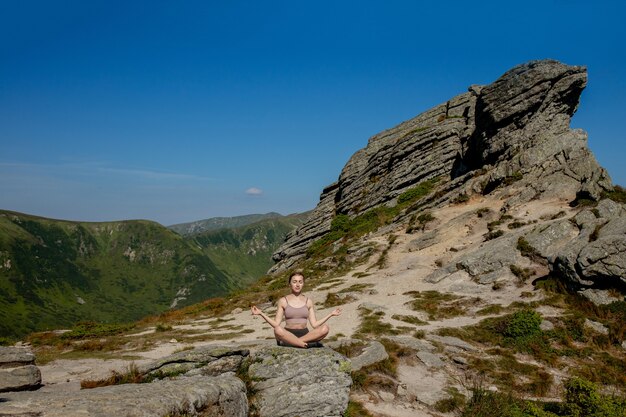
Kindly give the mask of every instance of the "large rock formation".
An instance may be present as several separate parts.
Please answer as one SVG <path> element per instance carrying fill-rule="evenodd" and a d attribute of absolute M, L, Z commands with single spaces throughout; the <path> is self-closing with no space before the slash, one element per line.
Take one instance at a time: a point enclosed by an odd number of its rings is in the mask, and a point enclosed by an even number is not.
<path fill-rule="evenodd" d="M 414 118 L 371 138 L 367 146 L 354 154 L 343 169 L 337 182 L 324 189 L 318 205 L 307 222 L 290 235 L 274 255 L 277 263 L 269 273 L 283 272 L 304 257 L 310 244 L 330 231 L 332 219 L 338 214 L 357 215 L 379 205 L 395 205 L 397 196 L 422 181 L 437 177 L 448 179 L 440 182 L 439 191 L 424 201 L 424 207 L 435 207 L 449 203 L 456 195 L 476 193 L 486 194 L 502 192 L 502 186 L 515 182 L 516 192 L 506 191 L 507 204 L 513 205 L 539 198 L 563 198 L 574 200 L 577 196 L 598 200 L 604 191 L 612 190 L 611 180 L 605 170 L 598 165 L 587 146 L 585 131 L 570 129 L 569 124 L 587 80 L 586 68 L 566 65 L 550 60 L 530 62 L 511 69 L 489 86 L 470 86 L 469 91 Z"/>

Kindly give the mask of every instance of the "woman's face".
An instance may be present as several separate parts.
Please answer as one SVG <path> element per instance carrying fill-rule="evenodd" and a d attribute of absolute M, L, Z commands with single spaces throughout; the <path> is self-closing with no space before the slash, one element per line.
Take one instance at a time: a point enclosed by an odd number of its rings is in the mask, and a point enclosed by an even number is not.
<path fill-rule="evenodd" d="M 304 285 L 304 277 L 301 275 L 294 275 L 290 280 L 290 287 L 293 293 L 300 293 Z"/>

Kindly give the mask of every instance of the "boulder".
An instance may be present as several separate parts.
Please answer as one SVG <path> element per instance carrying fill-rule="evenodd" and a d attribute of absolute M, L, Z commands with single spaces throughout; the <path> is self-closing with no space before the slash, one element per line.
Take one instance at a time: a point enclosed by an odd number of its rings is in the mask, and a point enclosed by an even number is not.
<path fill-rule="evenodd" d="M 356 356 L 350 358 L 352 371 L 356 371 L 360 369 L 382 361 L 389 357 L 382 343 L 372 340 L 362 341 L 364 340 L 350 339 L 326 343 L 327 346 L 333 349 L 337 349 L 344 345 L 349 345 L 357 343 L 364 343 L 365 345 L 360 353 Z"/>
<path fill-rule="evenodd" d="M 593 208 L 584 209 L 573 218 L 573 222 L 580 231 L 575 237 L 565 242 L 551 252 L 547 253 L 551 270 L 582 290 L 593 287 L 617 287 L 626 283 L 626 212 L 623 205 L 604 198 Z"/>
<path fill-rule="evenodd" d="M 265 347 L 251 354 L 248 376 L 252 389 L 256 392 L 251 401 L 261 417 L 285 417 L 289 416 L 310 417 L 326 416 L 331 417 L 341 417 L 347 408 L 350 388 L 352 381 L 350 375 L 351 366 L 349 360 L 335 351 L 326 348 L 310 349 L 301 349 L 282 347 Z"/>
<path fill-rule="evenodd" d="M 25 348 L 9 347 L 0 347 L 0 392 L 12 391 L 31 390 L 38 389 L 41 385 L 41 374 L 39 369 L 35 364 L 35 358 L 31 351 Z"/>

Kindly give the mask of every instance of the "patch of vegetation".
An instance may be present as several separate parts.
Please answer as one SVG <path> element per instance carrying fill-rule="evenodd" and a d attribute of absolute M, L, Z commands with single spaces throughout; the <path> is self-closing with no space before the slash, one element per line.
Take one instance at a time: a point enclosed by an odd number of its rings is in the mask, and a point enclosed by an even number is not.
<path fill-rule="evenodd" d="M 394 325 L 381 321 L 385 314 L 384 312 L 373 312 L 364 308 L 361 308 L 361 322 L 355 333 L 355 337 L 390 335 L 395 335 L 399 334 L 399 330 L 394 329 Z"/>
<path fill-rule="evenodd" d="M 522 227 L 526 225 L 527 223 L 519 221 L 516 220 L 506 225 L 510 229 L 514 229 Z"/>
<path fill-rule="evenodd" d="M 503 181 L 504 186 L 509 186 L 516 182 L 521 180 L 522 178 L 523 180 L 523 175 L 520 171 L 516 171 L 510 175 L 505 177 Z"/>
<path fill-rule="evenodd" d="M 330 255 L 332 246 L 338 241 L 347 241 L 355 239 L 367 233 L 372 232 L 389 223 L 399 214 L 404 210 L 410 210 L 414 209 L 416 204 L 426 195 L 430 194 L 439 180 L 437 177 L 423 182 L 399 195 L 396 206 L 390 207 L 383 205 L 373 208 L 352 218 L 345 214 L 338 214 L 332 219 L 330 231 L 311 245 L 308 250 L 309 257 L 321 257 Z"/>
<path fill-rule="evenodd" d="M 616 185 L 613 189 L 612 191 L 602 193 L 602 198 L 608 198 L 614 201 L 619 203 L 626 204 L 626 189 L 618 185 Z"/>
<path fill-rule="evenodd" d="M 143 376 L 139 371 L 137 366 L 133 363 L 131 363 L 126 372 L 122 373 L 115 371 L 111 371 L 110 377 L 102 380 L 84 380 L 80 382 L 81 389 L 88 389 L 113 385 L 117 385 L 131 383 L 139 383 L 146 382 Z"/>
<path fill-rule="evenodd" d="M 170 325 L 159 323 L 158 323 L 155 328 L 155 331 L 158 332 L 165 332 L 170 331 L 174 328 Z"/>
<path fill-rule="evenodd" d="M 480 316 L 487 315 L 492 315 L 499 314 L 503 311 L 503 307 L 501 305 L 497 304 L 492 304 L 477 311 L 476 314 Z"/>
<path fill-rule="evenodd" d="M 446 398 L 437 401 L 433 406 L 435 410 L 440 412 L 447 413 L 460 411 L 465 405 L 466 399 L 464 395 L 460 393 L 456 387 L 449 387 L 445 389 L 449 396 Z"/>
<path fill-rule="evenodd" d="M 354 297 L 348 294 L 341 297 L 336 294 L 332 292 L 328 292 L 326 298 L 323 303 L 322 306 L 325 308 L 335 307 L 347 303 L 354 301 L 355 299 Z"/>
<path fill-rule="evenodd" d="M 407 233 L 412 233 L 416 231 L 423 231 L 428 223 L 436 219 L 430 212 L 426 212 L 419 215 L 412 215 L 406 230 Z"/>
<path fill-rule="evenodd" d="M 460 194 L 452 200 L 452 203 L 455 204 L 462 204 L 468 202 L 470 199 L 469 195 L 466 194 L 466 193 L 462 193 Z"/>
<path fill-rule="evenodd" d="M 338 292 L 341 293 L 347 293 L 356 292 L 360 293 L 364 292 L 369 289 L 374 285 L 372 284 L 364 284 L 360 283 L 362 284 L 354 284 L 349 287 L 343 289 Z"/>
<path fill-rule="evenodd" d="M 397 315 L 392 315 L 392 319 L 393 319 L 405 322 L 410 324 L 417 325 L 425 325 L 429 323 L 420 319 L 416 316 L 404 315 L 399 315 L 395 314 Z"/>
<path fill-rule="evenodd" d="M 70 331 L 62 334 L 60 337 L 63 339 L 76 339 L 95 338 L 120 334 L 128 331 L 134 328 L 136 324 L 113 324 L 90 322 L 80 322 Z"/>
<path fill-rule="evenodd" d="M 414 291 L 404 294 L 410 295 L 415 299 L 408 303 L 413 310 L 427 312 L 431 321 L 454 317 L 466 314 L 466 306 L 478 301 L 475 299 L 468 299 L 448 293 L 441 293 L 437 291 L 423 291 L 421 292 Z"/>
<path fill-rule="evenodd" d="M 490 213 L 491 213 L 491 210 L 488 208 L 484 207 L 479 209 L 476 211 L 477 218 L 481 218 L 485 216 Z"/>
<path fill-rule="evenodd" d="M 534 247 L 521 235 L 518 239 L 516 248 L 520 251 L 521 255 L 530 259 L 538 263 L 545 265 L 546 261 Z"/>
<path fill-rule="evenodd" d="M 342 417 L 373 417 L 373 415 L 368 412 L 361 403 L 357 402 L 353 400 L 349 400 L 347 408 Z"/>
<path fill-rule="evenodd" d="M 518 279 L 518 285 L 520 286 L 524 284 L 528 279 L 535 275 L 535 271 L 531 268 L 523 268 L 519 267 L 516 265 L 511 264 L 510 266 L 510 270 Z"/>
<path fill-rule="evenodd" d="M 621 417 L 626 416 L 626 398 L 601 394 L 596 386 L 592 383 L 583 379 L 572 378 L 564 382 L 564 390 L 562 402 L 545 402 L 524 400 L 516 397 L 509 391 L 504 393 L 490 391 L 481 386 L 471 388 L 472 395 L 460 413 L 460 417 L 492 417 L 496 416 L 513 417 Z"/>
<path fill-rule="evenodd" d="M 367 345 L 365 342 L 359 341 L 353 341 L 348 343 L 342 343 L 337 347 L 332 349 L 348 358 L 353 358 L 359 356 Z"/>
<path fill-rule="evenodd" d="M 422 198 L 431 193 L 435 186 L 440 179 L 436 178 L 434 179 L 428 180 L 420 183 L 416 186 L 409 189 L 398 196 L 397 201 L 398 205 L 403 205 L 405 206 L 418 200 Z"/>
<path fill-rule="evenodd" d="M 484 241 L 487 241 L 495 239 L 504 235 L 504 232 L 501 230 L 494 230 L 496 231 L 491 231 L 483 235 Z"/>

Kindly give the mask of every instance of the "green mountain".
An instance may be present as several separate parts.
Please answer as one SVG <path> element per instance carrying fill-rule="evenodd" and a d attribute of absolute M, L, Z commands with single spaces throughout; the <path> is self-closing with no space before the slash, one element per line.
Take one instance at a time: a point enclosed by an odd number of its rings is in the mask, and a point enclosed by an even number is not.
<path fill-rule="evenodd" d="M 309 212 L 305 213 L 286 216 L 274 217 L 236 228 L 227 228 L 195 234 L 187 238 L 196 244 L 217 265 L 219 269 L 241 285 L 246 285 L 254 282 L 260 277 L 264 275 L 273 264 L 272 255 L 284 241 L 287 234 L 295 229 L 307 219 Z"/>
<path fill-rule="evenodd" d="M 283 216 L 278 213 L 271 212 L 264 214 L 255 214 L 231 217 L 217 217 L 186 223 L 184 223 L 168 226 L 168 228 L 184 236 L 222 229 L 229 228 L 235 228 L 251 224 L 268 219 L 282 218 Z"/>
<path fill-rule="evenodd" d="M 220 270 L 199 247 L 157 223 L 144 220 L 97 223 L 63 221 L 48 219 L 7 211 L 0 211 L 0 336 L 20 336 L 29 332 L 69 325 L 84 320 L 108 322 L 130 321 L 177 306 L 192 304 L 210 297 L 223 295 L 238 286 L 228 275 Z"/>

